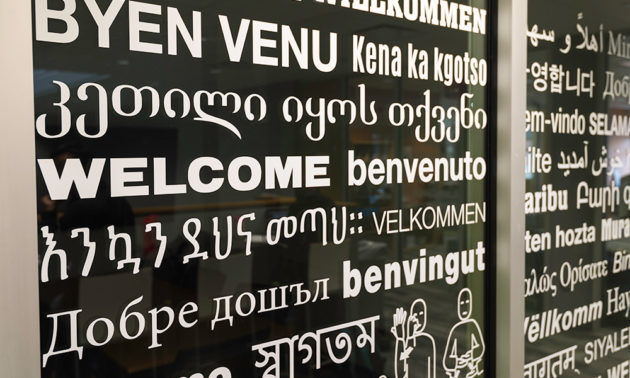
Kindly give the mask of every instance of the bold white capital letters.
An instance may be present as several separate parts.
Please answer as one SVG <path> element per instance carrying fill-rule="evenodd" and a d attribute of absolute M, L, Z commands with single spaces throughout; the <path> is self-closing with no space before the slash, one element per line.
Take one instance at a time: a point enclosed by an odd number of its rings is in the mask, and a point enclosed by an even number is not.
<path fill-rule="evenodd" d="M 162 45 L 148 42 L 144 42 L 140 40 L 140 32 L 155 33 L 160 33 L 160 24 L 145 22 L 140 21 L 140 14 L 144 13 L 157 15 L 161 15 L 161 6 L 154 4 L 143 3 L 134 1 L 129 1 L 129 36 L 130 50 L 135 51 L 159 54 L 162 54 Z"/>
<path fill-rule="evenodd" d="M 95 0 L 84 0 L 97 25 L 98 29 L 98 46 L 102 48 L 109 48 L 110 46 L 109 30 L 114 20 L 120 11 L 125 1 L 126 0 L 113 0 L 103 15 Z"/>
<path fill-rule="evenodd" d="M 63 10 L 52 10 L 48 8 L 48 0 L 35 0 L 35 18 L 36 40 L 41 41 L 59 43 L 71 43 L 79 36 L 79 26 L 77 21 L 72 16 L 76 9 L 76 4 L 75 0 L 63 0 L 64 6 Z M 49 19 L 55 19 L 66 23 L 66 32 L 51 32 L 49 29 Z"/>
<path fill-rule="evenodd" d="M 79 194 L 80 198 L 95 198 L 105 163 L 105 159 L 93 159 L 87 176 L 82 165 L 80 159 L 67 159 L 60 175 L 58 173 L 53 159 L 38 159 L 38 164 L 46 186 L 49 192 L 51 200 L 66 200 L 68 197 L 73 184 L 75 185 Z"/>
<path fill-rule="evenodd" d="M 235 62 L 240 62 L 250 23 L 250 19 L 242 19 L 239 28 L 236 40 L 235 42 L 231 32 L 228 17 L 223 15 L 219 15 L 219 19 L 230 61 Z"/>

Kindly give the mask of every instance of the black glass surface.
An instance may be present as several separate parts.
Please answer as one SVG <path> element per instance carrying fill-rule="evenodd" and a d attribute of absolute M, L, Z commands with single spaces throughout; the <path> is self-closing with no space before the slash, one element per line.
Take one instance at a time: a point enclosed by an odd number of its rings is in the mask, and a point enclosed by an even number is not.
<path fill-rule="evenodd" d="M 630 70 L 630 58 L 627 47 L 629 5 L 624 2 L 552 1 L 529 1 L 527 132 L 528 166 L 526 173 L 526 216 L 527 220 L 526 251 L 526 317 L 525 322 L 526 376 L 542 376 L 546 360 L 556 363 L 560 351 L 574 354 L 574 363 L 568 362 L 561 375 L 556 364 L 555 375 L 568 377 L 581 376 L 604 377 L 622 376 L 628 360 L 628 327 L 630 323 L 623 296 L 630 290 L 628 266 L 628 184 L 630 143 L 627 122 L 630 109 L 626 87 Z"/>
<path fill-rule="evenodd" d="M 78 0 L 72 16 L 79 30 L 77 38 L 64 44 L 47 41 L 35 21 L 34 64 L 36 118 L 42 121 L 37 135 L 41 340 L 43 377 L 382 377 L 486 376 L 486 268 L 489 262 L 486 234 L 487 134 L 487 34 L 352 9 L 323 2 L 278 0 L 206 0 L 123 2 Z M 461 68 L 472 60 L 485 62 L 483 83 L 468 70 L 452 72 L 460 81 L 437 77 L 438 68 L 458 60 Z M 121 3 L 105 40 L 86 4 L 96 4 L 102 12 Z M 70 170 L 76 175 L 103 172 L 89 184 L 64 190 L 56 175 Z M 439 175 L 422 181 L 412 159 L 440 160 Z M 402 121 L 389 115 L 393 103 L 410 104 L 415 118 Z M 422 104 L 443 108 L 447 135 L 441 137 L 436 113 L 428 120 Z M 361 181 L 360 167 L 380 159 L 374 178 L 352 186 L 349 177 Z M 189 48 L 182 24 L 195 42 L 193 11 L 198 13 L 201 25 L 199 50 Z M 267 167 L 286 168 L 289 160 L 296 171 L 283 183 Z M 68 1 L 34 1 L 34 21 L 41 3 L 54 10 L 68 9 Z M 66 34 L 73 26 L 59 20 L 49 20 L 49 32 Z M 427 51 L 424 63 L 408 64 L 416 49 Z M 138 34 L 141 45 L 132 43 L 138 24 L 129 22 L 137 17 L 146 24 Z M 486 10 L 486 1 L 466 2 L 478 12 Z M 357 275 L 363 282 L 359 295 L 352 293 Z M 227 299 L 232 320 L 215 321 L 225 315 Z M 439 274 L 419 276 L 426 265 Z M 327 296 L 322 292 L 317 280 L 326 280 Z M 391 170 L 391 182 L 378 170 Z M 306 58 L 296 59 L 298 45 Z M 328 65 L 333 50 L 337 64 Z M 464 15 L 456 24 L 469 25 Z M 73 351 L 46 356 L 48 351 Z M 429 2 L 399 2 L 420 6 Z M 59 102 L 69 109 L 65 118 Z M 308 292 L 312 298 L 299 307 Z M 69 100 L 60 102 L 67 88 Z"/>

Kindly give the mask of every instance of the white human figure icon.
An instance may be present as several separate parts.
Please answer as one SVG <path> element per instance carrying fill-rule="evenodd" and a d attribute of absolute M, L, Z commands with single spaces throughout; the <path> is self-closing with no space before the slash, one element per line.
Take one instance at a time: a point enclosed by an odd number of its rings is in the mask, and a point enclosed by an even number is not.
<path fill-rule="evenodd" d="M 394 325 L 391 330 L 396 339 L 395 356 L 395 374 L 396 378 L 436 378 L 436 348 L 434 338 L 424 331 L 426 327 L 427 319 L 427 312 L 425 300 L 418 299 L 411 305 L 409 318 L 407 320 L 407 312 L 400 308 L 398 308 L 394 316 Z"/>
<path fill-rule="evenodd" d="M 472 293 L 467 287 L 460 291 L 458 298 L 458 315 L 460 320 L 450 331 L 443 359 L 443 366 L 450 378 L 469 378 L 476 377 L 482 374 L 484 370 L 479 370 L 479 365 L 485 352 L 485 345 L 480 328 L 476 320 L 471 319 L 472 311 Z"/>

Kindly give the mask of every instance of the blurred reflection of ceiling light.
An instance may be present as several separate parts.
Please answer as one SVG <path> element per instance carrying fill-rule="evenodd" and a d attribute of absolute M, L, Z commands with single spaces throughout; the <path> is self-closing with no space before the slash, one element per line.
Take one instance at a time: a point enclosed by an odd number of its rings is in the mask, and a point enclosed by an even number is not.
<path fill-rule="evenodd" d="M 57 93 L 59 89 L 58 86 L 54 85 L 52 81 L 60 81 L 65 83 L 72 88 L 86 82 L 98 82 L 106 79 L 110 77 L 110 75 L 106 75 L 86 72 L 66 71 L 39 69 L 34 69 L 35 95 L 37 97 Z"/>

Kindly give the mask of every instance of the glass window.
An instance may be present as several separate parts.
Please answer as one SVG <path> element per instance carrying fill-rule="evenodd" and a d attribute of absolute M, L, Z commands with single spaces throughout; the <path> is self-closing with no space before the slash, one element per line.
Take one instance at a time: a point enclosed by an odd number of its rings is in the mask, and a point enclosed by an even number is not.
<path fill-rule="evenodd" d="M 34 65 L 37 150 L 42 362 L 43 377 L 434 377 L 485 377 L 489 368 L 486 280 L 490 264 L 487 239 L 488 128 L 489 68 L 487 49 L 490 21 L 486 1 L 216 1 L 49 1 L 34 1 Z"/>
<path fill-rule="evenodd" d="M 526 246 L 526 316 L 525 320 L 526 376 L 535 377 L 549 371 L 566 376 L 619 376 L 627 364 L 628 315 L 625 295 L 629 293 L 628 254 L 630 188 L 628 184 L 630 143 L 628 136 L 630 52 L 626 39 L 628 6 L 620 3 L 577 1 L 569 2 L 529 1 L 527 145 L 525 213 L 527 221 Z"/>

